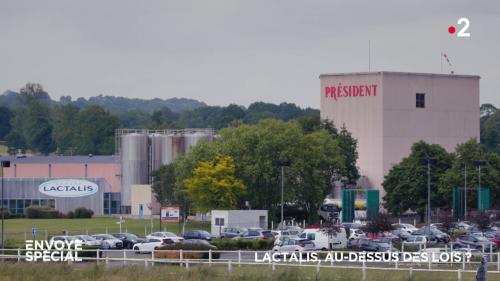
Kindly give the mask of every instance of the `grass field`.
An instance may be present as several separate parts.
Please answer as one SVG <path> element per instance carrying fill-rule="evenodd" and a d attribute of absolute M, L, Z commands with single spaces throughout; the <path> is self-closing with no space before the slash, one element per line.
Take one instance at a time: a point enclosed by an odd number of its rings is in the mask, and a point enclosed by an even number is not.
<path fill-rule="evenodd" d="M 120 231 L 119 219 L 110 217 L 97 217 L 90 219 L 13 219 L 5 220 L 5 236 L 6 246 L 14 247 L 19 246 L 24 247 L 24 242 L 25 238 L 32 239 L 32 228 L 37 228 L 37 239 L 45 239 L 46 234 L 49 237 L 56 235 L 62 235 L 66 230 L 70 235 L 83 234 L 113 233 Z M 159 220 L 154 220 L 126 219 L 122 226 L 122 231 L 130 232 L 140 236 L 151 233 L 151 226 L 154 231 L 159 231 Z M 185 225 L 185 230 L 199 229 L 210 230 L 210 222 L 190 222 Z M 179 224 L 162 224 L 162 230 L 170 231 L 179 234 L 181 233 Z"/>
<path fill-rule="evenodd" d="M 355 281 L 362 280 L 362 271 L 355 269 L 322 269 L 318 275 L 314 269 L 301 269 L 279 268 L 274 272 L 267 266 L 246 266 L 240 267 L 234 266 L 230 275 L 225 266 L 191 266 L 189 270 L 178 266 L 167 266 L 157 265 L 153 267 L 133 266 L 114 266 L 108 267 L 91 264 L 82 264 L 70 266 L 66 264 L 32 264 L 22 263 L 20 264 L 1 264 L 0 269 L 0 281 L 7 281 L 14 280 L 18 281 L 45 280 L 107 280 L 116 281 L 120 280 L 129 281 L 135 280 L 194 281 L 210 281 L 214 280 L 221 281 L 265 281 L 269 280 L 278 281 L 326 280 L 345 281 Z M 407 271 L 368 270 L 366 276 L 368 281 L 438 281 L 451 281 L 457 280 L 457 273 L 415 272 L 410 279 Z M 475 280 L 474 273 L 462 273 L 462 281 Z M 489 274 L 489 281 L 500 281 L 500 274 Z"/>

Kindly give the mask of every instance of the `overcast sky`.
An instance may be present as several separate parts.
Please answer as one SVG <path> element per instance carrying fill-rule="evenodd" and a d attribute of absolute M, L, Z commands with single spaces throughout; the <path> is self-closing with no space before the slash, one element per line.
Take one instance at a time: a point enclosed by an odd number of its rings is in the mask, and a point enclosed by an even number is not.
<path fill-rule="evenodd" d="M 288 0 L 238 1 L 234 0 L 164 1 L 37 1 L 0 0 L 0 92 L 10 89 L 17 90 L 29 81 L 41 83 L 54 99 L 70 94 L 73 98 L 94 96 L 99 94 L 146 98 L 188 97 L 198 99 L 212 105 L 226 105 L 232 103 L 247 105 L 255 101 L 288 102 L 319 108 L 319 73 L 368 71 L 368 39 L 372 42 L 372 70 L 440 73 L 440 52 L 447 53 L 453 65 L 452 69 L 445 64 L 444 71 L 454 70 L 456 74 L 475 74 L 481 76 L 481 103 L 490 102 L 500 107 L 500 2 L 496 1 L 341 1 Z M 460 17 L 469 17 L 471 38 L 458 38 L 447 33 L 448 26 L 455 25 Z"/>

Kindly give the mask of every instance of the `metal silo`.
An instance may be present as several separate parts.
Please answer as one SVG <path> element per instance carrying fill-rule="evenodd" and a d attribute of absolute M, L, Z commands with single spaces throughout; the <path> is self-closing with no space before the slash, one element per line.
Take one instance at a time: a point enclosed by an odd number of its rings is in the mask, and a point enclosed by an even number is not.
<path fill-rule="evenodd" d="M 193 132 L 187 133 L 184 135 L 185 141 L 185 153 L 189 153 L 191 151 L 192 147 L 196 145 L 200 140 L 204 140 L 211 141 L 213 137 L 213 134 L 209 131 L 195 131 Z"/>
<path fill-rule="evenodd" d="M 183 148 L 185 147 L 184 142 L 184 137 L 185 136 L 176 134 L 171 136 L 172 141 L 171 150 L 170 148 L 171 157 L 172 161 L 176 159 L 178 157 L 184 154 L 185 149 Z"/>
<path fill-rule="evenodd" d="M 122 135 L 121 140 L 121 155 L 122 177 L 122 181 L 121 202 L 122 206 L 131 206 L 131 185 L 136 184 L 147 184 L 149 180 L 148 134 L 144 133 L 132 133 L 128 134 Z"/>

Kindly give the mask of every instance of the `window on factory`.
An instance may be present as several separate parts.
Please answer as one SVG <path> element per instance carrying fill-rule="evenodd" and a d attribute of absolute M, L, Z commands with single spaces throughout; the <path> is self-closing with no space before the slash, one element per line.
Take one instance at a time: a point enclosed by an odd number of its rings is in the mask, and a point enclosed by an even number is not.
<path fill-rule="evenodd" d="M 425 93 L 416 93 L 416 108 L 425 108 Z"/>
<path fill-rule="evenodd" d="M 53 208 L 55 208 L 55 200 L 53 199 L 44 200 L 34 199 L 12 199 L 8 200 L 4 200 L 3 202 L 4 204 L 4 208 L 9 210 L 10 213 L 15 214 L 24 214 L 27 208 L 31 206 L 49 206 Z M 41 205 L 42 201 L 46 204 L 45 205 Z"/>

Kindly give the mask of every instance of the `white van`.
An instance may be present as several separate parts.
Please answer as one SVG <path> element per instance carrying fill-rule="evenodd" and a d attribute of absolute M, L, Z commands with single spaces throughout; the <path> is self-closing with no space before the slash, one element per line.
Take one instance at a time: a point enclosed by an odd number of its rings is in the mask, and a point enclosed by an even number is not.
<path fill-rule="evenodd" d="M 315 229 L 304 229 L 302 234 L 298 237 L 308 239 L 314 242 L 317 250 L 329 250 L 329 246 L 328 235 L 316 227 Z M 332 249 L 347 248 L 347 240 L 345 228 L 340 228 L 340 232 L 335 235 L 337 236 L 332 237 L 330 243 L 332 243 Z"/>

